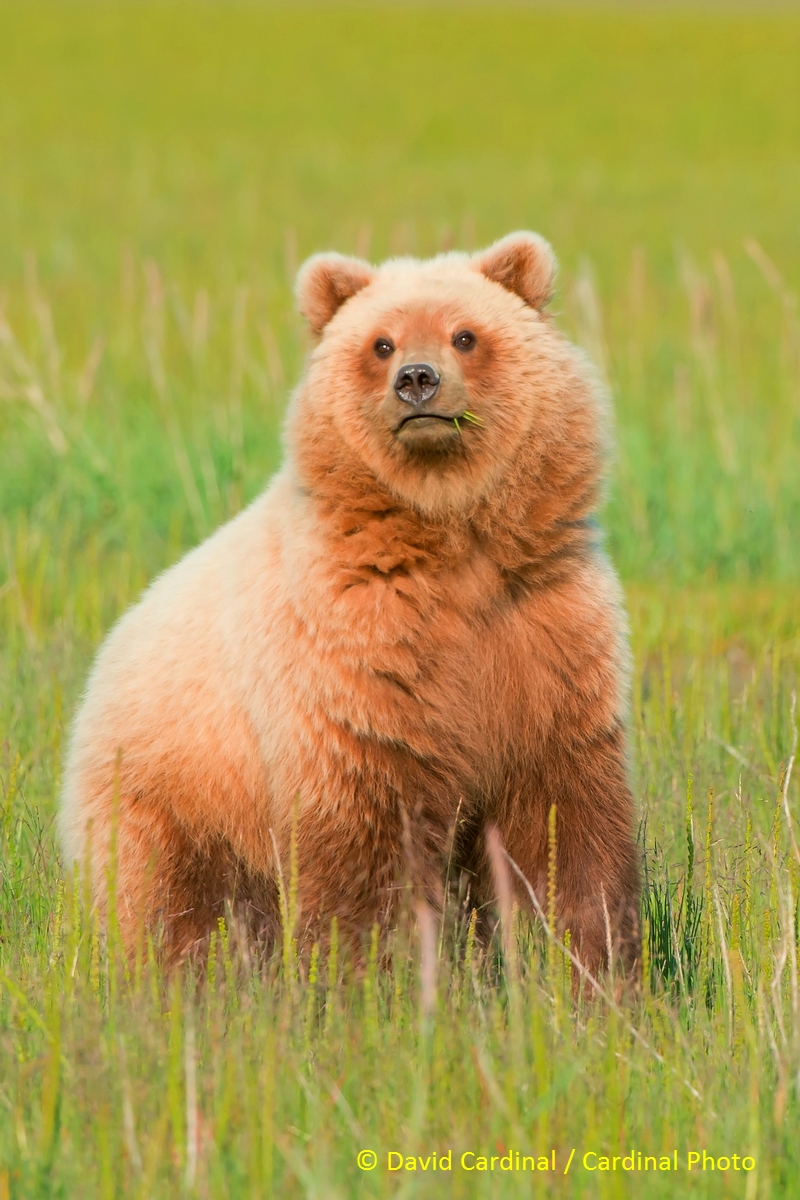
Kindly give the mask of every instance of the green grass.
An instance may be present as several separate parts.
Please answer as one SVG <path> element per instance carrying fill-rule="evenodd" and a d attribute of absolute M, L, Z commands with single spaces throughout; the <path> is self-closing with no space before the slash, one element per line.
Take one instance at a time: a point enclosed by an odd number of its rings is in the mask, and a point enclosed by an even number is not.
<path fill-rule="evenodd" d="M 41 3 L 0 4 L 0 1188 L 0 1197 L 42 1197 L 642 1196 L 778 1197 L 800 1194 L 800 1024 L 798 922 L 800 813 L 791 702 L 800 676 L 800 327 L 796 299 L 800 278 L 800 14 L 759 12 L 369 6 L 276 8 L 246 3 Z M 633 767 L 647 870 L 644 990 L 625 1005 L 570 1003 L 562 953 L 519 917 L 490 954 L 468 947 L 468 916 L 453 903 L 441 934 L 400 925 L 389 972 L 373 958 L 362 976 L 340 961 L 296 962 L 290 928 L 274 959 L 252 962 L 230 928 L 220 929 L 209 980 L 126 969 L 59 865 L 52 829 L 64 737 L 94 650 L 111 623 L 153 575 L 257 493 L 279 461 L 280 416 L 305 354 L 304 334 L 290 304 L 295 264 L 320 247 L 385 254 L 482 244 L 520 225 L 548 235 L 563 264 L 557 318 L 598 360 L 613 390 L 619 446 L 603 524 L 628 593 L 634 650 Z M 556 1154 L 558 1173 L 465 1172 L 460 1155 L 503 1153 Z M 583 1153 L 624 1154 L 679 1155 L 680 1174 L 586 1171 Z M 388 1172 L 387 1152 L 424 1156 L 452 1150 L 453 1172 Z M 754 1156 L 754 1172 L 686 1171 L 687 1152 Z M 375 1171 L 359 1171 L 359 1149 L 381 1153 Z"/>

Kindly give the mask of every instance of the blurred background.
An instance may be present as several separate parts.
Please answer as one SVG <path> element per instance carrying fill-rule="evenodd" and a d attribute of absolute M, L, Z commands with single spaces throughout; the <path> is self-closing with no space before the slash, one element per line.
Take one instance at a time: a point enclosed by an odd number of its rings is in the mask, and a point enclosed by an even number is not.
<path fill-rule="evenodd" d="M 618 452 L 606 521 L 613 555 L 627 580 L 798 582 L 800 569 L 795 533 L 800 523 L 800 341 L 796 295 L 800 268 L 800 17 L 796 8 L 682 10 L 653 3 L 609 8 L 567 5 L 275 5 L 250 3 L 48 3 L 3 3 L 0 48 L 0 509 L 7 523 L 47 517 L 80 549 L 93 537 L 102 553 L 131 553 L 145 577 L 258 492 L 279 460 L 279 414 L 299 374 L 306 345 L 290 299 L 295 267 L 311 252 L 327 247 L 371 257 L 477 247 L 517 227 L 537 229 L 552 241 L 562 266 L 555 311 L 561 324 L 589 349 L 610 384 L 618 417 Z"/>

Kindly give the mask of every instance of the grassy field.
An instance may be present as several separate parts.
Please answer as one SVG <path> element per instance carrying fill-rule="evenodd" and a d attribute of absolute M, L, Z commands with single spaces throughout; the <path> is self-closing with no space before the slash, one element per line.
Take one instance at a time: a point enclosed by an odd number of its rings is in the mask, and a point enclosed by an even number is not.
<path fill-rule="evenodd" d="M 800 222 L 800 13 L 507 7 L 269 6 L 252 3 L 27 3 L 0 5 L 0 1197 L 514 1197 L 800 1196 L 799 764 L 793 772 L 800 649 Z M 255 961 L 225 924 L 217 931 L 206 981 L 125 963 L 59 865 L 53 823 L 65 733 L 94 651 L 106 629 L 149 579 L 258 492 L 280 459 L 280 415 L 307 348 L 290 297 L 297 262 L 324 246 L 373 256 L 481 245 L 515 227 L 535 227 L 551 239 L 562 262 L 557 318 L 593 354 L 613 389 L 619 446 L 603 522 L 629 598 L 635 666 L 632 724 L 646 883 L 643 989 L 633 1001 L 571 1004 L 563 951 L 514 913 L 497 935 L 507 954 L 480 952 L 455 901 L 442 928 L 401 924 L 389 973 L 371 962 L 359 977 L 338 956 L 298 963 L 292 941 L 294 890 L 289 880 L 284 946 L 268 961 Z M 595 1169 L 639 1152 L 676 1170 Z M 420 1157 L 416 1170 L 389 1170 L 389 1152 Z M 517 1154 L 533 1156 L 535 1171 L 502 1168 Z M 359 1150 L 377 1152 L 375 1169 L 360 1169 Z"/>

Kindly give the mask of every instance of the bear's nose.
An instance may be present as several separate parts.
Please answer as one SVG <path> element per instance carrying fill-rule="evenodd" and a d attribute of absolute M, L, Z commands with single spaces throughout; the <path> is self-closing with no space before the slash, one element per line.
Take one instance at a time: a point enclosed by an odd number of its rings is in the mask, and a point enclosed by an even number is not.
<path fill-rule="evenodd" d="M 394 389 L 399 399 L 415 407 L 424 403 L 435 395 L 440 383 L 440 377 L 433 366 L 427 363 L 415 363 L 402 366 L 397 374 L 394 384 Z"/>

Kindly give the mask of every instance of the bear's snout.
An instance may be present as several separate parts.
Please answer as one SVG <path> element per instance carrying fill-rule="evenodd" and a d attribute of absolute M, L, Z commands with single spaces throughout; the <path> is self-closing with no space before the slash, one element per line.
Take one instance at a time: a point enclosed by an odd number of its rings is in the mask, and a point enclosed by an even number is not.
<path fill-rule="evenodd" d="M 440 376 L 432 365 L 425 363 L 414 363 L 402 366 L 398 372 L 394 384 L 394 390 L 400 400 L 414 407 L 418 407 L 434 397 L 441 381 Z"/>

